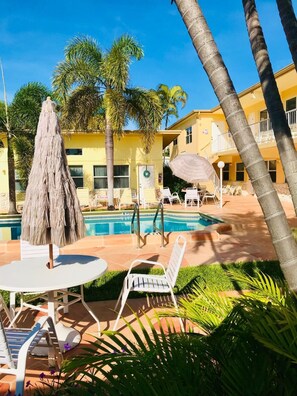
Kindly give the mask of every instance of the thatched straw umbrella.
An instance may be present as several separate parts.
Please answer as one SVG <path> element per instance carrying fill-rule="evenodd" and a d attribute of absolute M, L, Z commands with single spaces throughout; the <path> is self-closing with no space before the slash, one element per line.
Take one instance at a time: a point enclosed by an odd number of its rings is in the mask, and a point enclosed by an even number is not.
<path fill-rule="evenodd" d="M 85 227 L 75 186 L 68 167 L 66 154 L 62 137 L 58 118 L 55 109 L 55 104 L 49 97 L 43 102 L 35 140 L 35 149 L 32 166 L 29 178 L 22 218 L 22 233 L 21 238 L 33 245 L 42 245 L 49 244 L 49 268 L 53 268 L 53 254 L 52 243 L 60 247 L 70 244 L 84 237 L 85 231 Z"/>

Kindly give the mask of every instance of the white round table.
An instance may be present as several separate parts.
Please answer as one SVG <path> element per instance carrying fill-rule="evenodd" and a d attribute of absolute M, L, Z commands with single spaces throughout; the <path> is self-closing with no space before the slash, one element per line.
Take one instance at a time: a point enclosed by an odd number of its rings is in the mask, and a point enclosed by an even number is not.
<path fill-rule="evenodd" d="M 54 292 L 58 290 L 65 289 L 76 286 L 80 286 L 81 294 L 75 294 L 98 324 L 98 329 L 100 329 L 99 319 L 94 314 L 85 302 L 83 294 L 83 284 L 95 280 L 104 274 L 107 269 L 107 264 L 104 260 L 94 256 L 80 255 L 60 255 L 54 260 L 54 269 L 48 269 L 47 265 L 48 261 L 48 257 L 39 257 L 21 260 L 12 262 L 6 265 L 0 266 L 0 289 L 6 291 L 24 293 L 28 292 L 35 293 L 46 292 L 48 296 L 48 307 L 47 311 L 54 321 L 60 345 L 62 351 L 67 350 L 72 348 L 80 342 L 81 336 L 79 332 L 72 328 L 64 326 L 61 322 L 57 323 L 56 317 Z M 40 349 L 35 353 L 40 355 L 45 353 Z"/>

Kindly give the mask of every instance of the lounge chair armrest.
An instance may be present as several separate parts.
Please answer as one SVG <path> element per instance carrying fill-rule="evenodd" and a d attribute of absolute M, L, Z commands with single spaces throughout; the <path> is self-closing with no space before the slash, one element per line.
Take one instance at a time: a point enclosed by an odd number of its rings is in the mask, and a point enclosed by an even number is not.
<path fill-rule="evenodd" d="M 165 269 L 164 265 L 158 262 L 148 260 L 136 259 L 131 264 L 128 271 L 128 276 L 135 265 L 143 263 L 145 264 L 154 265 L 162 268 L 165 274 Z"/>

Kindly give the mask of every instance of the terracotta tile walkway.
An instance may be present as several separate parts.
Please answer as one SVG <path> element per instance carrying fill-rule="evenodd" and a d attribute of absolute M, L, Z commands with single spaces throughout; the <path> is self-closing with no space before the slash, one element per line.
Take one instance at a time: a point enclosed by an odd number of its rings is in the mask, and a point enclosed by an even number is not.
<path fill-rule="evenodd" d="M 179 205 L 166 205 L 166 209 L 178 210 L 183 212 L 200 211 L 220 218 L 232 225 L 232 230 L 221 234 L 213 233 L 208 234 L 203 240 L 197 240 L 187 232 L 188 243 L 184 260 L 183 266 L 195 266 L 204 264 L 249 261 L 256 259 L 272 259 L 276 257 L 263 217 L 260 207 L 255 197 L 251 196 L 231 196 L 225 195 L 223 209 L 213 204 L 204 205 L 200 208 L 194 207 L 186 209 Z M 126 270 L 133 259 L 138 258 L 157 260 L 166 263 L 170 254 L 172 243 L 175 239 L 173 232 L 169 237 L 169 244 L 164 248 L 160 247 L 160 236 L 148 236 L 146 245 L 138 250 L 136 246 L 136 237 L 129 235 L 120 235 L 101 237 L 87 237 L 70 246 L 63 248 L 61 253 L 75 253 L 95 255 L 101 257 L 107 261 L 110 270 Z M 73 326 L 82 332 L 83 338 L 80 346 L 67 353 L 66 356 L 72 356 L 79 353 L 96 332 L 96 327 L 92 319 L 79 303 L 72 306 L 69 313 L 62 318 L 67 324 Z M 112 328 L 116 315 L 113 310 L 115 301 L 89 303 L 100 319 L 103 331 Z M 19 259 L 19 241 L 0 241 L 0 266 L 14 260 Z M 150 298 L 149 302 L 151 306 L 147 305 L 147 299 L 129 299 L 129 305 L 140 314 L 141 307 L 152 316 L 154 311 L 152 307 L 158 307 L 167 300 Z M 39 374 L 47 368 L 46 360 L 30 358 L 28 364 L 27 379 L 35 383 L 39 379 Z M 291 227 L 297 227 L 297 222 L 292 203 L 286 200 L 281 200 Z M 4 394 L 12 379 L 6 377 L 0 380 L 0 395 Z M 32 324 L 34 320 L 30 313 L 23 312 L 28 325 Z M 127 307 L 123 314 L 128 321 L 133 321 L 133 317 Z M 126 332 L 126 328 L 121 321 L 119 329 Z"/>

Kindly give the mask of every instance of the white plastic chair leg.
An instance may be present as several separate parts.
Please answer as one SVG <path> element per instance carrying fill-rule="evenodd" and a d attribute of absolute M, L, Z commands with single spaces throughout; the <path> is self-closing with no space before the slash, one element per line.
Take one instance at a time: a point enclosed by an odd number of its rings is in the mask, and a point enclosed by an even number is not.
<path fill-rule="evenodd" d="M 84 296 L 83 285 L 80 286 L 81 294 L 81 301 L 83 305 L 96 322 L 97 323 L 98 331 L 98 337 L 102 336 L 101 335 L 100 321 L 99 320 L 95 314 L 93 312 L 86 302 L 85 303 Z"/>
<path fill-rule="evenodd" d="M 123 286 L 121 290 L 121 291 L 116 303 L 114 310 L 116 311 L 120 301 L 121 301 L 122 296 L 124 288 Z"/>
<path fill-rule="evenodd" d="M 173 303 L 177 312 L 178 312 L 178 307 L 176 299 L 172 290 L 171 288 L 170 292 Z M 181 327 L 181 329 L 184 333 L 185 331 L 185 329 L 181 318 L 179 318 L 180 323 Z"/>
<path fill-rule="evenodd" d="M 63 302 L 64 306 L 63 310 L 64 314 L 67 314 L 69 312 L 68 303 L 68 298 L 67 289 L 63 289 L 63 290 L 65 293 L 63 296 Z"/>
<path fill-rule="evenodd" d="M 120 309 L 117 316 L 115 323 L 113 327 L 113 331 L 115 331 L 117 327 L 118 323 L 123 311 L 125 305 L 130 291 L 130 288 L 123 287 L 122 291 L 121 292 L 120 296 L 116 305 L 117 308 L 118 304 L 118 303 L 121 297 L 121 304 Z M 124 283 L 125 285 L 125 280 Z"/>
<path fill-rule="evenodd" d="M 10 307 L 10 312 L 12 319 L 15 315 L 15 311 L 16 299 L 16 293 L 14 292 L 10 292 L 10 299 L 9 303 Z"/>

